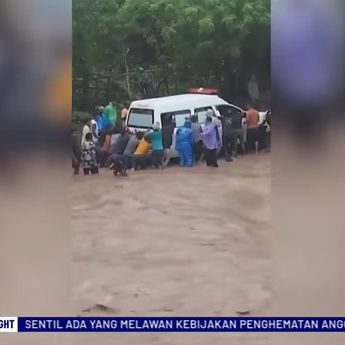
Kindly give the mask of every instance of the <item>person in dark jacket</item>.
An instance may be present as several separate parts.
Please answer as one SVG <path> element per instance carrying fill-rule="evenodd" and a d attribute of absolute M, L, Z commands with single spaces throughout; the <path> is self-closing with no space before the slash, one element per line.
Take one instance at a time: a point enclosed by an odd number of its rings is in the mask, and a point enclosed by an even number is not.
<path fill-rule="evenodd" d="M 138 132 L 130 136 L 127 144 L 125 149 L 123 153 L 123 158 L 124 156 L 123 163 L 124 163 L 122 169 L 123 169 L 122 174 L 125 175 L 127 174 L 127 170 L 132 168 L 132 158 L 138 146 L 140 141 L 143 137 L 143 132 Z"/>
<path fill-rule="evenodd" d="M 164 153 L 164 159 L 163 166 L 165 167 L 169 164 L 171 157 L 171 151 L 170 149 L 172 145 L 173 137 L 176 125 L 173 119 L 172 115 L 169 115 L 163 119 L 162 120 L 162 138 Z"/>
<path fill-rule="evenodd" d="M 222 129 L 222 145 L 224 150 L 225 158 L 227 162 L 233 161 L 233 156 L 235 148 L 234 134 L 233 132 L 230 114 L 229 113 L 224 116 L 221 117 Z"/>
<path fill-rule="evenodd" d="M 237 145 L 239 142 L 240 148 L 240 154 L 245 154 L 245 150 L 244 135 L 243 123 L 245 116 L 245 112 L 244 112 L 237 110 L 233 110 L 230 115 L 231 119 L 231 124 L 233 132 L 234 137 L 235 149 L 235 158 L 237 155 Z"/>
<path fill-rule="evenodd" d="M 114 175 L 118 175 L 122 172 L 124 171 L 124 167 L 126 160 L 124 155 L 123 154 L 126 148 L 130 138 L 128 134 L 123 130 L 120 134 L 122 134 L 121 135 L 116 142 L 111 147 L 109 151 L 109 156 L 107 160 L 106 165 L 113 165 L 113 171 Z"/>
<path fill-rule="evenodd" d="M 201 139 L 202 128 L 200 124 L 198 122 L 198 116 L 194 114 L 191 118 L 194 143 L 193 144 L 193 150 L 194 160 L 196 164 L 200 161 L 202 154 L 203 148 L 202 137 Z"/>
<path fill-rule="evenodd" d="M 162 132 L 163 150 L 170 149 L 170 148 L 172 144 L 172 140 L 174 132 L 175 126 L 175 124 L 173 120 L 171 115 L 167 117 L 162 124 Z"/>

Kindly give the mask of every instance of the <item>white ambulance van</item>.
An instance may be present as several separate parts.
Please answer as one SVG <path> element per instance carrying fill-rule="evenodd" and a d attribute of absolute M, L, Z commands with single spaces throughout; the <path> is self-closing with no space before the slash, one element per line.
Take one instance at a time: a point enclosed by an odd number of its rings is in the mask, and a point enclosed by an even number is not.
<path fill-rule="evenodd" d="M 152 125 L 158 122 L 161 127 L 172 121 L 176 124 L 175 132 L 173 136 L 172 144 L 168 154 L 168 158 L 174 158 L 179 156 L 175 148 L 176 137 L 175 134 L 177 129 L 183 126 L 186 117 L 197 114 L 199 123 L 203 126 L 206 118 L 207 109 L 212 109 L 217 116 L 224 114 L 229 110 L 239 112 L 243 112 L 243 110 L 236 106 L 228 103 L 217 95 L 191 94 L 183 94 L 179 95 L 133 101 L 130 106 L 126 122 L 127 127 L 131 130 L 146 131 L 152 127 Z M 221 127 L 220 132 L 221 135 Z"/>

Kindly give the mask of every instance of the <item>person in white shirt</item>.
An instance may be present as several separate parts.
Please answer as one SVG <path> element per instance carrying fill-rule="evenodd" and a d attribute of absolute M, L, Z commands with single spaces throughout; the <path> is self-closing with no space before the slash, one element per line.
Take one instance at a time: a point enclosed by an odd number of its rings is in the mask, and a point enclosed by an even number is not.
<path fill-rule="evenodd" d="M 89 119 L 84 126 L 82 130 L 81 142 L 81 146 L 83 146 L 86 140 L 86 135 L 87 133 L 91 133 L 91 119 Z"/>
<path fill-rule="evenodd" d="M 94 144 L 96 144 L 98 142 L 99 138 L 99 131 L 97 122 L 99 115 L 100 114 L 96 113 L 93 116 L 92 120 L 91 118 L 91 131 Z"/>
<path fill-rule="evenodd" d="M 256 76 L 253 74 L 251 77 L 251 78 L 248 83 L 248 93 L 251 100 L 251 101 L 255 103 L 258 102 L 260 96 L 259 93 L 259 88 L 258 83 L 256 79 Z"/>

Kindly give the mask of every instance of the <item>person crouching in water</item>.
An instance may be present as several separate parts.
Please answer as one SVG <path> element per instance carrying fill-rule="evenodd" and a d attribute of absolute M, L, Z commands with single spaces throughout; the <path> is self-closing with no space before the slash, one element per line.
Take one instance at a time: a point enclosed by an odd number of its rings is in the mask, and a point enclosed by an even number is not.
<path fill-rule="evenodd" d="M 193 148 L 194 138 L 192 128 L 191 130 L 192 125 L 190 119 L 186 119 L 186 120 L 183 127 L 178 129 L 176 133 L 176 150 L 178 151 L 180 158 L 180 165 L 184 167 L 186 166 L 188 167 L 192 167 L 193 163 Z"/>
<path fill-rule="evenodd" d="M 98 168 L 96 156 L 96 152 L 95 145 L 93 141 L 93 136 L 91 132 L 90 132 L 85 135 L 85 140 L 82 146 L 82 155 L 81 160 L 83 165 L 83 169 L 84 175 L 88 175 L 89 173 L 94 174 L 98 174 Z"/>
<path fill-rule="evenodd" d="M 133 170 L 137 170 L 139 165 L 141 169 L 145 168 L 147 168 L 146 167 L 150 161 L 150 157 L 149 153 L 151 146 L 146 136 L 145 138 L 142 132 L 138 132 L 138 139 L 140 139 L 138 146 L 132 157 L 132 168 Z"/>
<path fill-rule="evenodd" d="M 216 124 L 212 120 L 212 116 L 213 112 L 212 111 L 207 111 L 207 115 L 204 128 L 201 134 L 203 142 L 205 149 L 205 155 L 206 163 L 208 167 L 218 167 L 217 158 L 217 151 L 220 146 L 220 139 L 218 129 Z"/>

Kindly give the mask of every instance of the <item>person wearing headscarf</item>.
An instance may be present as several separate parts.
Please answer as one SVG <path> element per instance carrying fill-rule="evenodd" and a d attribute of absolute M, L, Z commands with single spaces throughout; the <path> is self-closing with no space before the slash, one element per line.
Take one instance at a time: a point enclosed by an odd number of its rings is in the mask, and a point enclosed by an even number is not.
<path fill-rule="evenodd" d="M 220 139 L 217 125 L 212 120 L 213 111 L 211 110 L 207 111 L 205 125 L 201 134 L 203 142 L 205 149 L 205 155 L 206 163 L 208 167 L 218 167 L 217 158 L 217 150 L 220 146 Z"/>
<path fill-rule="evenodd" d="M 190 120 L 191 119 L 186 119 L 186 120 L 183 127 L 178 129 L 176 133 L 176 147 L 175 147 L 179 154 L 180 158 L 180 165 L 183 166 L 191 167 L 193 164 L 193 148 L 194 138 L 192 128 L 191 130 L 192 124 Z"/>

